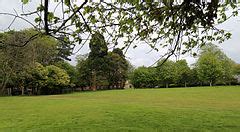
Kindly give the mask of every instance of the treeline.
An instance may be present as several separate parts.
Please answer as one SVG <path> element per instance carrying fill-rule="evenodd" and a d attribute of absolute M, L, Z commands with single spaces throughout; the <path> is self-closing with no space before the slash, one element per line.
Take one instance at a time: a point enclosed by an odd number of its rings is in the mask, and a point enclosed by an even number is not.
<path fill-rule="evenodd" d="M 53 94 L 57 94 L 70 92 L 76 89 L 88 90 L 123 88 L 126 80 L 129 64 L 126 60 L 121 50 L 117 48 L 110 52 L 108 52 L 108 48 L 103 36 L 99 33 L 93 34 L 89 44 L 91 52 L 85 57 L 78 57 L 78 62 L 77 66 L 70 65 L 66 60 L 70 60 L 68 57 L 72 54 L 73 46 L 70 42 L 68 36 L 62 36 L 58 39 L 42 35 L 32 40 L 27 44 L 24 43 L 38 32 L 31 29 L 28 30 L 18 31 L 11 31 L 0 34 L 0 95 L 32 95 Z"/>
<path fill-rule="evenodd" d="M 213 45 L 209 45 L 202 49 L 201 53 L 197 62 L 190 68 L 185 60 L 181 60 L 174 62 L 168 59 L 165 63 L 161 63 L 165 60 L 159 61 L 156 67 L 140 67 L 134 70 L 130 64 L 126 59 L 121 49 L 116 48 L 111 51 L 108 51 L 108 46 L 104 39 L 104 36 L 98 32 L 92 34 L 91 39 L 89 44 L 90 50 L 89 54 L 77 57 L 77 65 L 75 66 L 70 65 L 66 60 L 71 60 L 68 58 L 72 53 L 73 45 L 67 36 L 62 36 L 58 39 L 43 35 L 41 35 L 25 44 L 29 39 L 38 32 L 31 29 L 20 31 L 11 31 L 3 33 L 0 33 L 0 95 L 30 95 L 57 94 L 71 92 L 77 90 L 117 89 L 121 89 L 124 88 L 125 83 L 128 79 L 137 88 L 145 88 L 182 86 L 217 85 L 228 85 L 237 83 L 236 76 L 240 74 L 240 65 L 235 63 L 230 59 L 219 49 Z"/>
<path fill-rule="evenodd" d="M 140 67 L 134 70 L 130 78 L 132 84 L 137 88 L 143 88 L 166 87 L 178 87 L 197 86 L 210 85 L 208 86 L 217 85 L 225 85 L 238 84 L 237 76 L 240 74 L 240 65 L 235 63 L 222 52 L 216 45 L 209 44 L 202 48 L 198 61 L 190 67 L 187 64 L 186 60 L 179 60 L 175 62 L 168 59 L 165 63 L 162 63 L 164 60 L 158 62 L 157 66 L 153 67 Z"/>
<path fill-rule="evenodd" d="M 0 92 L 1 95 L 28 94 L 45 94 L 60 93 L 62 92 L 61 88 L 72 87 L 76 81 L 72 78 L 72 74 L 75 72 L 75 68 L 63 60 L 66 60 L 71 53 L 72 48 L 70 44 L 66 43 L 69 39 L 63 35 L 61 38 L 66 41 L 59 41 L 55 39 L 48 36 L 43 35 L 39 35 L 36 39 L 30 39 L 39 32 L 29 29 L 28 30 L 18 31 L 11 31 L 3 33 L 0 33 Z M 30 41 L 26 44 L 24 43 Z"/>

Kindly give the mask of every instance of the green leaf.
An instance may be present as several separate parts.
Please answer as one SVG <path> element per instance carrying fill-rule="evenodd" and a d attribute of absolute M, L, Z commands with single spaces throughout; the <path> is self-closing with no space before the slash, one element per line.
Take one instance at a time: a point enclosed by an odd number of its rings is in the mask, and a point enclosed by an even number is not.
<path fill-rule="evenodd" d="M 30 0 L 22 0 L 23 4 L 27 4 L 29 1 Z"/>
<path fill-rule="evenodd" d="M 52 21 L 54 19 L 54 15 L 53 12 L 49 12 L 48 15 L 48 21 Z"/>
<path fill-rule="evenodd" d="M 44 11 L 44 7 L 41 3 L 37 8 L 37 11 L 41 11 L 39 12 Z"/>
<path fill-rule="evenodd" d="M 65 0 L 64 3 L 66 6 L 70 6 L 70 0 Z"/>
<path fill-rule="evenodd" d="M 42 20 L 40 19 L 42 18 L 39 17 L 35 18 L 34 22 L 35 20 L 35 23 L 38 23 Z"/>

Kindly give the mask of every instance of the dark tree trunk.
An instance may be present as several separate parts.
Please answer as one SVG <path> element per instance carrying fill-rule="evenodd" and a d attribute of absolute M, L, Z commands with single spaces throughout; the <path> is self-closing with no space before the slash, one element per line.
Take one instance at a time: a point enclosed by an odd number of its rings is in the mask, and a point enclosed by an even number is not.
<path fill-rule="evenodd" d="M 4 91 L 5 91 L 8 80 L 8 78 L 4 79 L 3 79 L 1 86 L 0 93 L 0 95 L 4 95 Z"/>
<path fill-rule="evenodd" d="M 121 89 L 124 89 L 124 81 L 121 81 Z"/>
<path fill-rule="evenodd" d="M 92 84 L 91 89 L 94 91 L 96 91 L 96 74 L 95 70 L 93 70 L 92 75 Z"/>

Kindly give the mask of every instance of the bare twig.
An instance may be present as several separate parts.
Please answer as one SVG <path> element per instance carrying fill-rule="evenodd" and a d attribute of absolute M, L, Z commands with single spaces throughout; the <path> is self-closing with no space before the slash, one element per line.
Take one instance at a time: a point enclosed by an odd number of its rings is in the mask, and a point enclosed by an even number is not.
<path fill-rule="evenodd" d="M 90 33 L 87 38 L 82 44 L 80 48 L 75 52 L 74 51 L 73 55 L 79 52 L 83 47 L 89 39 L 91 35 Z"/>
<path fill-rule="evenodd" d="M 8 13 L 0 13 L 0 15 L 4 15 L 11 16 L 18 18 L 19 18 L 25 21 L 29 24 L 36 29 L 38 28 L 32 23 L 28 20 L 23 17 L 20 16 L 16 14 Z"/>
<path fill-rule="evenodd" d="M 174 46 L 172 50 L 164 55 L 153 64 L 150 66 L 156 65 L 154 64 L 158 63 L 159 60 L 163 59 L 163 57 L 168 56 L 165 58 L 164 59 L 159 66 L 161 66 L 173 55 L 174 55 L 176 50 L 179 45 L 180 37 L 181 39 L 181 34 L 183 30 L 181 29 L 179 29 L 176 41 Z"/>
<path fill-rule="evenodd" d="M 87 2 L 89 0 L 85 0 L 81 6 L 76 9 L 78 10 L 72 12 L 74 13 L 70 14 L 72 15 L 70 16 L 65 20 L 64 19 L 63 23 L 53 32 L 56 33 L 61 30 L 61 29 L 71 18 L 75 16 L 78 11 L 80 11 Z"/>

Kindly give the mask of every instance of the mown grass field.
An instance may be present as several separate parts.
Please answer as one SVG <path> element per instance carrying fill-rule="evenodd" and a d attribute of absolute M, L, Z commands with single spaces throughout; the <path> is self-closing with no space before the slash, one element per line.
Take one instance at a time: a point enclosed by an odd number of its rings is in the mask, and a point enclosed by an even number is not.
<path fill-rule="evenodd" d="M 0 131 L 78 131 L 240 131 L 240 86 L 232 86 L 230 87 L 219 87 L 185 88 L 155 89 L 112 90 L 108 91 L 86 92 L 62 95 L 42 96 L 5 97 L 0 97 Z"/>

